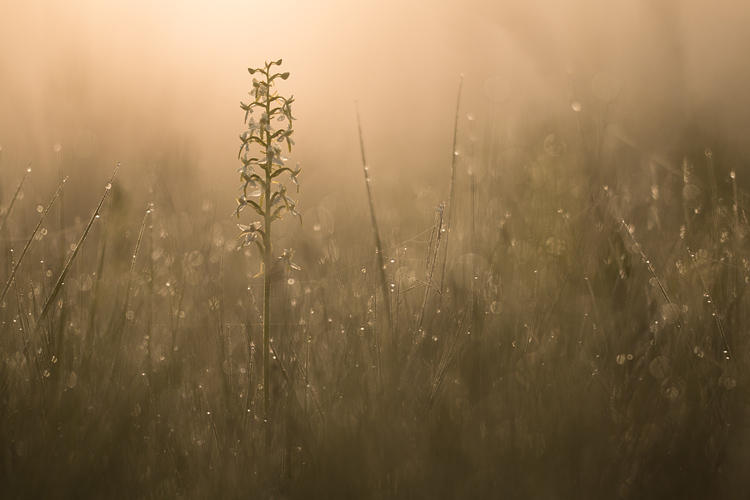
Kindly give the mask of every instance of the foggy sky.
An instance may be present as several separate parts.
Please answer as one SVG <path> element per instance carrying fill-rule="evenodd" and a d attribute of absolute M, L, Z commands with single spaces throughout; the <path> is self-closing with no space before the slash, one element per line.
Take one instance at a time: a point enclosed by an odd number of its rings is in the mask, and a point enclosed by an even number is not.
<path fill-rule="evenodd" d="M 456 94 L 461 73 L 464 77 L 463 115 L 471 110 L 481 118 L 494 109 L 509 123 L 524 120 L 522 102 L 568 106 L 567 74 L 572 74 L 583 94 L 590 93 L 590 78 L 604 71 L 617 79 L 622 112 L 619 119 L 640 148 L 655 149 L 676 142 L 685 121 L 698 120 L 700 126 L 736 138 L 747 126 L 750 37 L 745 34 L 750 8 L 744 1 L 652 0 L 618 1 L 585 0 L 439 1 L 336 1 L 216 2 L 178 1 L 77 1 L 5 2 L 0 20 L 0 136 L 8 169 L 30 162 L 49 163 L 55 142 L 79 158 L 95 158 L 107 172 L 115 162 L 138 164 L 146 154 L 182 143 L 207 180 L 228 186 L 236 183 L 238 135 L 243 129 L 239 100 L 246 99 L 251 79 L 245 68 L 281 57 L 291 77 L 279 90 L 297 98 L 294 160 L 302 163 L 314 185 L 326 189 L 323 182 L 361 181 L 354 101 L 358 100 L 374 181 L 398 171 L 415 171 L 444 178 L 449 168 Z M 486 83 L 492 76 L 507 84 L 507 99 L 488 99 Z"/>

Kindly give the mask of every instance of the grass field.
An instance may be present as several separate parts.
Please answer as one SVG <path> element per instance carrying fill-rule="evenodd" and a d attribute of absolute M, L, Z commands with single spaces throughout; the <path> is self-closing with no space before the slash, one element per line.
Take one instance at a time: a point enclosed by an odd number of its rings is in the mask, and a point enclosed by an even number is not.
<path fill-rule="evenodd" d="M 4 498 L 515 498 L 522 499 L 613 498 L 747 498 L 750 460 L 748 389 L 748 287 L 750 268 L 745 170 L 731 147 L 691 136 L 686 147 L 660 156 L 636 147 L 606 121 L 606 103 L 593 99 L 561 104 L 564 111 L 513 136 L 496 115 L 459 116 L 455 179 L 451 184 L 451 145 L 430 184 L 378 190 L 387 165 L 369 165 L 389 293 L 383 297 L 365 190 L 333 194 L 302 207 L 304 224 L 279 225 L 277 248 L 293 248 L 300 269 L 273 274 L 271 408 L 262 418 L 262 281 L 256 249 L 237 250 L 235 221 L 218 207 L 234 193 L 207 189 L 178 176 L 182 156 L 174 155 L 144 167 L 144 182 L 124 188 L 107 173 L 91 181 L 95 202 L 85 206 L 65 189 L 76 177 L 75 160 L 59 152 L 52 177 L 25 172 L 25 164 L 1 159 L 0 284 L 5 290 L 0 310 L 0 480 Z M 58 198 L 51 200 L 62 179 L 58 171 L 71 175 Z M 361 165 L 341 165 L 335 168 L 361 170 Z"/>

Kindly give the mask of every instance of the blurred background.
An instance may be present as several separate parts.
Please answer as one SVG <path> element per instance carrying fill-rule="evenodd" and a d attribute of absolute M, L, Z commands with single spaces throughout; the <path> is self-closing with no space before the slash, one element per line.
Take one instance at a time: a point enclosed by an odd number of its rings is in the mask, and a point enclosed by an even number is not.
<path fill-rule="evenodd" d="M 292 76 L 279 90 L 297 97 L 296 149 L 291 156 L 305 167 L 303 200 L 362 185 L 354 102 L 358 101 L 374 186 L 408 193 L 416 179 L 446 196 L 458 84 L 463 73 L 462 116 L 473 112 L 481 123 L 499 123 L 507 142 L 520 146 L 553 131 L 560 120 L 572 120 L 571 102 L 583 103 L 582 116 L 604 117 L 617 139 L 666 161 L 676 161 L 699 134 L 698 148 L 723 146 L 725 154 L 746 162 L 741 150 L 750 155 L 748 120 L 750 62 L 743 52 L 750 44 L 745 27 L 750 19 L 749 4 L 732 0 L 593 1 L 427 1 L 296 2 L 100 1 L 94 0 L 8 2 L 0 19 L 0 135 L 4 179 L 17 178 L 29 163 L 56 173 L 58 159 L 83 196 L 94 181 L 102 183 L 117 161 L 124 163 L 119 182 L 136 184 L 145 170 L 160 164 L 174 163 L 174 179 L 194 179 L 225 192 L 236 188 L 238 134 L 244 129 L 238 101 L 246 98 L 251 79 L 245 68 L 281 57 Z M 219 197 L 220 202 L 231 212 L 232 196 Z"/>
<path fill-rule="evenodd" d="M 727 0 L 300 1 L 242 2 L 73 0 L 6 2 L 0 12 L 0 269 L 5 285 L 0 301 L 0 481 L 9 498 L 471 498 L 695 498 L 748 498 L 747 470 L 750 465 L 750 312 L 749 193 L 750 122 L 749 4 Z M 295 97 L 295 148 L 289 156 L 303 167 L 299 205 L 305 224 L 288 219 L 274 224 L 274 252 L 292 248 L 300 270 L 272 273 L 271 409 L 261 413 L 260 302 L 263 286 L 256 249 L 237 250 L 234 211 L 240 135 L 252 78 L 246 70 L 280 58 L 291 75 L 277 90 Z M 356 107 L 360 114 L 384 262 L 377 262 L 360 156 Z M 69 179 L 57 201 L 52 196 L 64 176 Z M 119 161 L 117 179 L 102 194 Z"/>

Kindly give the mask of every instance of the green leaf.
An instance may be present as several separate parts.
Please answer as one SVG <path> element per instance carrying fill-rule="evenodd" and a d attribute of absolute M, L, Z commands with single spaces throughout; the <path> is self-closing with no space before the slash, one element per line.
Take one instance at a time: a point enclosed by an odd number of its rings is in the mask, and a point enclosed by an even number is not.
<path fill-rule="evenodd" d="M 283 167 L 283 168 L 276 170 L 271 176 L 272 179 L 278 176 L 285 171 L 293 172 L 287 167 Z"/>
<path fill-rule="evenodd" d="M 282 210 L 286 210 L 286 207 L 287 206 L 283 205 L 279 207 L 272 213 L 271 220 L 273 220 L 280 219 Z"/>
<path fill-rule="evenodd" d="M 262 243 L 260 241 L 256 240 L 255 242 L 258 247 L 261 254 L 264 254 L 264 247 Z"/>
<path fill-rule="evenodd" d="M 263 217 L 265 216 L 265 212 L 257 203 L 252 200 L 246 200 L 247 204 L 252 206 L 259 215 Z"/>

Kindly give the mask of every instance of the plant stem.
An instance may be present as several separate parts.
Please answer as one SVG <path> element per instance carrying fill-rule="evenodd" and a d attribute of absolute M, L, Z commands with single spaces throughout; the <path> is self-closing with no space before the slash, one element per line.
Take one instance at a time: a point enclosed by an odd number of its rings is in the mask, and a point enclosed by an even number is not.
<path fill-rule="evenodd" d="M 263 257 L 264 271 L 264 294 L 263 327 L 263 378 L 264 416 L 267 421 L 269 417 L 270 407 L 270 303 L 271 281 L 270 275 L 272 247 L 271 242 L 271 208 L 272 162 L 273 151 L 271 143 L 270 133 L 267 129 L 265 133 L 266 151 L 266 159 L 265 174 L 266 181 L 264 193 L 264 253 Z M 270 71 L 266 73 L 266 97 L 265 110 L 266 116 L 270 124 Z M 267 438 L 266 445 L 270 444 L 270 434 L 266 433 Z M 264 131 L 261 126 L 260 136 L 264 138 Z"/>
<path fill-rule="evenodd" d="M 444 290 L 444 284 L 449 247 L 450 235 L 452 228 L 451 219 L 452 219 L 454 196 L 457 153 L 457 147 L 458 127 L 460 104 L 463 76 L 462 74 L 459 85 L 455 116 L 454 133 L 452 156 L 451 175 L 450 181 L 448 202 L 446 208 L 448 212 L 447 215 L 445 246 L 444 256 L 441 275 L 440 290 L 442 293 Z"/>
<path fill-rule="evenodd" d="M 369 173 L 365 155 L 361 125 L 358 109 L 356 109 L 361 150 L 363 169 L 366 183 L 366 187 L 373 231 L 376 247 L 383 300 L 386 308 L 386 314 L 387 318 L 386 325 L 389 332 L 391 332 L 392 342 L 395 351 L 396 338 L 392 331 L 390 299 L 385 271 L 385 266 L 380 235 L 378 228 L 371 191 Z"/>

